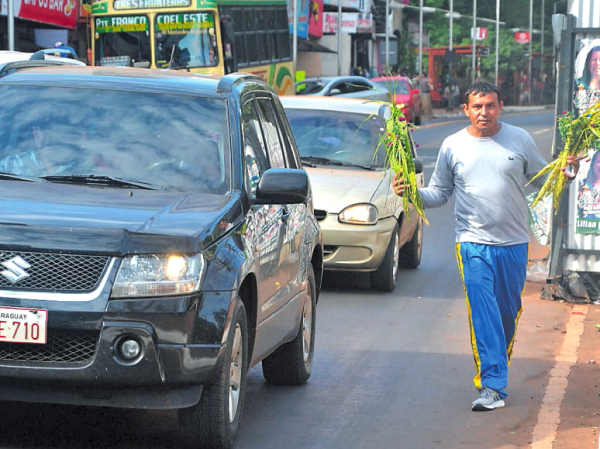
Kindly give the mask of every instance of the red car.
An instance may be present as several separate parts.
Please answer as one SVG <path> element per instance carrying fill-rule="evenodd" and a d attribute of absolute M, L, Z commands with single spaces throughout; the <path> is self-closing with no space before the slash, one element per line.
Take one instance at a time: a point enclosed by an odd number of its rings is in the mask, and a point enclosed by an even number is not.
<path fill-rule="evenodd" d="M 409 78 L 402 76 L 384 76 L 370 79 L 379 86 L 395 93 L 395 99 L 396 105 L 401 107 L 406 118 L 416 125 L 421 125 L 421 98 L 419 89 L 415 88 L 412 82 Z"/>

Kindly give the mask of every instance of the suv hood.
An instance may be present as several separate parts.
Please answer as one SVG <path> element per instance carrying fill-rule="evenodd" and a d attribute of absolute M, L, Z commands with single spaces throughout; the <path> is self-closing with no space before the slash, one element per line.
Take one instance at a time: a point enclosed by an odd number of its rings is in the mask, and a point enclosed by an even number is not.
<path fill-rule="evenodd" d="M 139 252 L 171 252 L 194 253 L 207 246 L 226 232 L 241 216 L 241 206 L 237 197 L 130 189 L 122 189 L 50 183 L 0 181 L 0 244 L 4 247 L 17 247 L 30 249 L 75 251 L 113 255 L 128 254 Z"/>

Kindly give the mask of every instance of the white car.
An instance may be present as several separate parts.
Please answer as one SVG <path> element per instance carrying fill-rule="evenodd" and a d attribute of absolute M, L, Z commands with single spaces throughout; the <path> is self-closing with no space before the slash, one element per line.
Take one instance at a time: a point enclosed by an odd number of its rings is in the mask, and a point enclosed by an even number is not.
<path fill-rule="evenodd" d="M 385 102 L 389 102 L 391 97 L 387 89 L 380 86 L 365 77 L 359 76 L 330 76 L 324 77 L 308 78 L 299 82 L 295 83 L 295 89 L 296 95 L 337 97 L 354 98 L 365 100 L 372 100 Z"/>
<path fill-rule="evenodd" d="M 45 50 L 40 50 L 34 53 L 17 51 L 5 50 L 0 51 L 0 67 L 6 63 L 33 60 L 31 61 L 40 60 L 55 60 L 67 64 L 80 65 L 85 66 L 85 63 L 76 59 L 62 57 L 58 55 L 58 50 L 52 49 L 43 49 Z"/>

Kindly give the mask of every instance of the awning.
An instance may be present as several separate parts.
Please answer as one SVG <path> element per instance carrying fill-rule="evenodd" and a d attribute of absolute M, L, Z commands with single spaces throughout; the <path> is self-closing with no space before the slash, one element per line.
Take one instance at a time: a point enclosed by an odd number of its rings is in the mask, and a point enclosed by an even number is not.
<path fill-rule="evenodd" d="M 312 41 L 305 39 L 298 38 L 297 45 L 297 51 L 316 52 L 337 53 L 337 51 L 332 50 L 322 45 L 316 43 Z"/>

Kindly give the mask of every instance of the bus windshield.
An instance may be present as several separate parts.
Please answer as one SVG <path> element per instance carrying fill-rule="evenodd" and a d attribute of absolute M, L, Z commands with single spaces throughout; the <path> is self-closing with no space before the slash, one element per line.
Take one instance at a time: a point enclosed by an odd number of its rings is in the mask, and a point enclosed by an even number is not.
<path fill-rule="evenodd" d="M 215 66 L 218 62 L 217 41 L 213 14 L 208 12 L 199 12 L 195 13 L 173 13 L 157 14 L 155 18 L 156 45 L 155 54 L 157 67 L 169 67 L 174 69 L 196 67 L 204 67 Z"/>
<path fill-rule="evenodd" d="M 144 15 L 115 16 L 95 17 L 95 35 L 96 39 L 95 52 L 95 65 L 106 66 L 127 66 L 150 67 L 151 53 L 148 16 Z"/>

